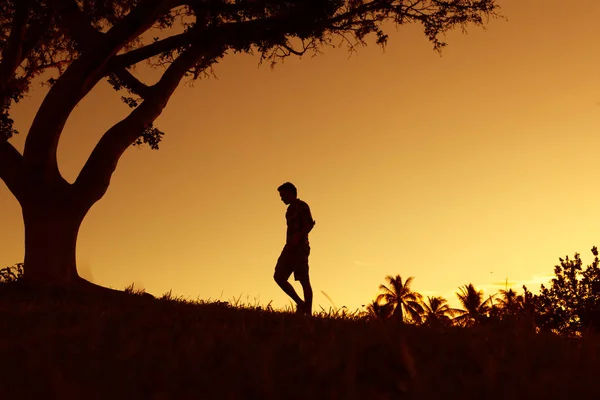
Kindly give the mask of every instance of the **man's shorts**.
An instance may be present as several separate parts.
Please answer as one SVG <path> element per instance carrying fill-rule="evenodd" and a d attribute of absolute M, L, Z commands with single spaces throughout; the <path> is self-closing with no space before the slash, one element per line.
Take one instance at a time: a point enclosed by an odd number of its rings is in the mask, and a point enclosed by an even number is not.
<path fill-rule="evenodd" d="M 285 245 L 280 256 L 279 257 L 275 269 L 275 277 L 288 280 L 293 271 L 295 280 L 298 281 L 308 280 L 309 272 L 308 258 L 310 253 L 310 245 L 291 246 Z"/>

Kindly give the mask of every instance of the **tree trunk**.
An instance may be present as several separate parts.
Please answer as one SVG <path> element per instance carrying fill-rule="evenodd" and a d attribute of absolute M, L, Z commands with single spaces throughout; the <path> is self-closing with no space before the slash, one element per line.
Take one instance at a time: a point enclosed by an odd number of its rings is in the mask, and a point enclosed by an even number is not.
<path fill-rule="evenodd" d="M 400 301 L 398 301 L 394 310 L 392 317 L 393 318 L 400 323 L 404 323 L 403 312 L 402 305 Z"/>
<path fill-rule="evenodd" d="M 76 243 L 80 226 L 89 208 L 80 206 L 64 195 L 56 195 L 60 190 L 46 191 L 46 196 L 40 194 L 29 197 L 28 201 L 22 203 L 25 233 L 24 281 L 29 284 L 37 286 L 60 286 L 67 287 L 72 286 L 82 281 L 77 272 L 76 261 Z"/>
<path fill-rule="evenodd" d="M 84 218 L 91 207 L 105 192 L 105 187 L 97 185 L 84 194 L 75 190 L 72 185 L 62 181 L 45 186 L 43 190 L 37 188 L 26 195 L 25 200 L 21 202 L 25 228 L 25 250 L 23 284 L 32 289 L 60 289 L 80 293 L 84 292 L 105 295 L 124 295 L 122 291 L 103 287 L 87 281 L 78 275 L 76 263 L 76 246 L 79 229 Z M 149 293 L 143 295 L 153 298 Z"/>

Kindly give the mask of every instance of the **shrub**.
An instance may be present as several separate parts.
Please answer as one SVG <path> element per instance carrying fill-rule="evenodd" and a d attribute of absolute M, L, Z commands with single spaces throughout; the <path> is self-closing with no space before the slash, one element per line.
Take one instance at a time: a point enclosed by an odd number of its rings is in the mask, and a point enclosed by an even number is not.
<path fill-rule="evenodd" d="M 23 276 L 24 268 L 24 263 L 18 263 L 14 265 L 0 269 L 0 287 L 4 285 L 18 281 Z"/>

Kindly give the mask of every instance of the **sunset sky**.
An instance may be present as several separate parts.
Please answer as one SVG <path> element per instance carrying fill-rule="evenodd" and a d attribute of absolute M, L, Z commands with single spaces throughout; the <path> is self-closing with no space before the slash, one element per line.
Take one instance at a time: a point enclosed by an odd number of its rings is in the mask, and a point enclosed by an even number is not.
<path fill-rule="evenodd" d="M 79 273 L 95 283 L 121 289 L 133 282 L 156 296 L 168 292 L 190 298 L 231 300 L 285 306 L 290 301 L 272 279 L 273 269 L 285 240 L 285 208 L 275 189 L 286 180 L 298 186 L 299 197 L 309 204 L 317 223 L 311 235 L 311 274 L 317 310 L 331 306 L 323 291 L 339 306 L 355 309 L 373 299 L 386 275 L 415 276 L 414 288 L 425 295 L 442 294 L 455 306 L 458 287 L 471 282 L 489 295 L 504 287 L 505 278 L 518 290 L 524 284 L 536 289 L 549 280 L 560 257 L 580 252 L 585 264 L 592 262 L 591 247 L 600 243 L 600 0 L 499 0 L 505 20 L 491 20 L 485 29 L 471 27 L 467 36 L 456 30 L 445 38 L 450 45 L 439 56 L 417 25 L 389 29 L 390 41 L 385 51 L 373 44 L 350 57 L 346 49 L 326 49 L 323 56 L 289 59 L 272 70 L 266 65 L 258 67 L 258 56 L 231 55 L 215 66 L 216 78 L 181 86 L 155 125 L 167 132 L 159 152 L 146 147 L 132 148 L 122 157 L 107 194 L 92 209 L 83 223 L 78 242 Z M 64 176 L 72 182 L 103 132 L 131 111 L 104 82 L 81 103 L 69 120 L 59 146 L 59 165 Z M 0 182 L 0 268 L 24 260 L 24 234 L 20 207 L 5 185 Z M 25 136 L 46 89 L 39 86 L 11 112 L 21 133 L 11 141 L 22 152 Z"/>

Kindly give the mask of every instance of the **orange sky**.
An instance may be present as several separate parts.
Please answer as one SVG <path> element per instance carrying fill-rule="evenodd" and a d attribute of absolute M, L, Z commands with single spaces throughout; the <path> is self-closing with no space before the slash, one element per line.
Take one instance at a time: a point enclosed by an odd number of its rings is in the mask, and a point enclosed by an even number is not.
<path fill-rule="evenodd" d="M 273 268 L 285 239 L 285 207 L 275 188 L 288 179 L 299 188 L 299 197 L 309 203 L 317 223 L 312 233 L 311 275 L 315 294 L 315 308 L 331 306 L 322 290 L 338 305 L 354 309 L 370 301 L 387 274 L 416 277 L 414 288 L 425 294 L 442 294 L 456 306 L 454 291 L 470 281 L 491 295 L 506 278 L 518 287 L 524 282 L 535 288 L 548 280 L 559 257 L 581 252 L 584 263 L 591 262 L 591 246 L 599 245 L 600 151 L 600 1 L 506 0 L 500 2 L 507 20 L 492 20 L 486 30 L 471 28 L 468 35 L 451 33 L 442 57 L 434 52 L 417 25 L 393 31 L 386 52 L 373 45 L 348 58 L 347 50 L 329 50 L 317 58 L 290 59 L 273 70 L 257 66 L 257 57 L 232 54 L 214 68 L 218 78 L 181 86 L 155 125 L 168 133 L 159 152 L 133 147 L 122 158 L 106 196 L 92 208 L 82 227 L 77 246 L 80 274 L 100 284 L 121 289 L 134 281 L 157 296 L 171 289 L 175 295 L 226 300 L 241 296 L 241 301 L 285 306 L 289 301 L 272 280 Z M 59 147 L 60 169 L 72 182 L 101 134 L 130 111 L 106 84 L 101 84 L 85 99 L 70 118 Z M 23 230 L 20 207 L 4 185 L 0 183 L 0 267 L 23 260 Z M 39 88 L 12 111 L 21 134 L 11 140 L 22 151 L 26 132 L 46 90 Z"/>

